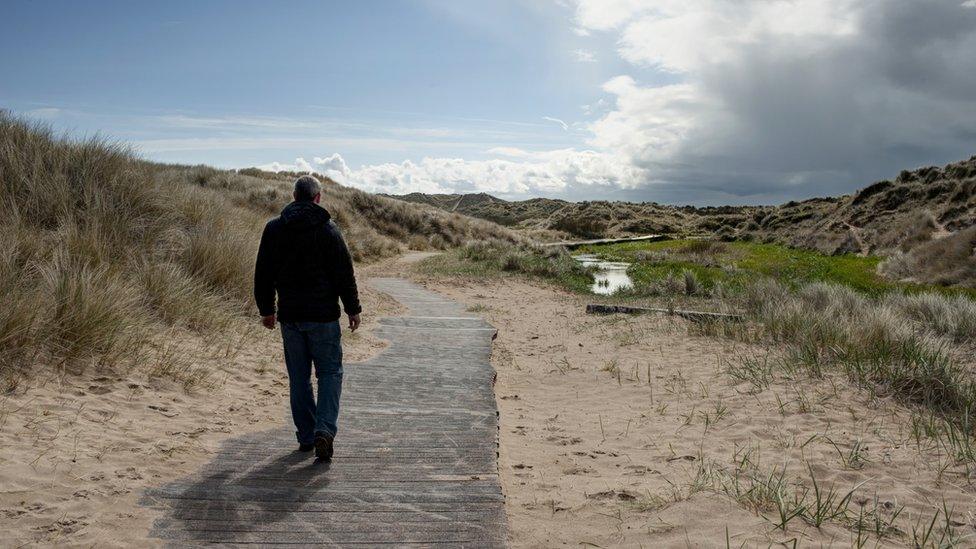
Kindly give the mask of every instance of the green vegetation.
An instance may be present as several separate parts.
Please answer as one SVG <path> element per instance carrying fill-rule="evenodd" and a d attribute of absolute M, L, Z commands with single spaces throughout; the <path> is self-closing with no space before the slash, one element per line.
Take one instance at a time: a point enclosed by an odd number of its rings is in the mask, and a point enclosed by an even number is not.
<path fill-rule="evenodd" d="M 621 261 L 633 263 L 628 272 L 634 282 L 634 288 L 630 293 L 636 296 L 664 295 L 660 281 L 684 276 L 690 271 L 708 293 L 719 287 L 725 290 L 741 290 L 760 279 L 771 278 L 794 289 L 811 283 L 820 282 L 843 285 L 869 295 L 879 295 L 894 290 L 912 292 L 929 291 L 976 296 L 976 290 L 894 282 L 879 275 L 877 271 L 881 258 L 874 256 L 864 257 L 850 254 L 830 256 L 814 251 L 790 248 L 783 245 L 748 242 L 722 242 L 706 240 L 675 240 L 652 242 L 635 242 L 583 247 L 579 251 L 596 254 L 611 261 Z"/>
<path fill-rule="evenodd" d="M 679 275 L 686 270 L 691 271 L 707 289 L 712 289 L 717 284 L 741 288 L 760 277 L 770 277 L 794 287 L 817 281 L 838 283 L 871 293 L 881 290 L 887 283 L 874 272 L 880 259 L 873 257 L 860 257 L 851 255 L 827 256 L 813 251 L 794 249 L 779 245 L 744 242 L 719 242 L 703 240 L 675 240 L 652 242 L 637 242 L 585 247 L 580 250 L 596 254 L 609 260 L 629 262 L 633 264 L 629 272 L 637 288 L 670 275 Z"/>
<path fill-rule="evenodd" d="M 495 277 L 509 275 L 523 274 L 561 286 L 571 291 L 582 293 L 588 292 L 593 282 L 592 273 L 560 248 L 542 248 L 526 244 L 516 245 L 496 239 L 472 242 L 460 248 L 427 259 L 418 266 L 422 271 L 429 274 L 480 277 Z"/>
<path fill-rule="evenodd" d="M 758 282 L 771 279 L 793 290 L 815 283 L 834 284 L 853 289 L 864 295 L 878 297 L 888 293 L 935 293 L 976 298 L 976 289 L 895 282 L 878 275 L 878 266 L 882 259 L 875 256 L 864 257 L 850 254 L 831 256 L 810 250 L 796 249 L 777 244 L 684 239 L 650 242 L 646 241 L 584 246 L 573 252 L 593 254 L 607 260 L 631 263 L 628 273 L 633 282 L 633 288 L 616 293 L 617 299 L 730 297 L 738 295 Z M 509 241 L 497 240 L 468 246 L 428 260 L 423 267 L 432 273 L 471 276 L 493 276 L 503 273 L 520 273 L 552 283 L 574 292 L 589 293 L 592 286 L 592 276 L 584 269 L 575 269 L 570 254 L 550 247 L 536 247 L 526 244 L 515 246 Z"/>

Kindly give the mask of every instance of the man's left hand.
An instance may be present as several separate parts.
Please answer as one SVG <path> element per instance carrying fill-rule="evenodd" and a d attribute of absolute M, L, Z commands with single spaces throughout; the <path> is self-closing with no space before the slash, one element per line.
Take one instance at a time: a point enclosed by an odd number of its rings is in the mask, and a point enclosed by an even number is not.
<path fill-rule="evenodd" d="M 349 327 L 352 332 L 356 331 L 359 326 L 361 321 L 360 314 L 353 315 L 349 315 Z"/>

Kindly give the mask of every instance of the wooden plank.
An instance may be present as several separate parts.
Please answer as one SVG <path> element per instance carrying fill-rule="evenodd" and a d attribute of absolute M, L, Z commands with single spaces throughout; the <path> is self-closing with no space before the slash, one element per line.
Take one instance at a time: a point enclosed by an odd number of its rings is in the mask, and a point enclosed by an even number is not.
<path fill-rule="evenodd" d="M 586 314 L 632 314 L 661 313 L 684 318 L 695 321 L 712 321 L 716 320 L 735 321 L 742 321 L 744 317 L 738 314 L 721 313 L 650 307 L 640 307 L 616 305 L 594 304 L 588 304 L 586 307 Z"/>
<path fill-rule="evenodd" d="M 647 235 L 631 237 L 608 238 L 573 241 L 565 241 L 546 243 L 540 244 L 544 247 L 565 247 L 569 249 L 574 249 L 586 245 L 596 245 L 622 243 L 644 241 L 654 241 L 669 240 L 671 237 L 667 235 L 655 234 Z"/>
<path fill-rule="evenodd" d="M 141 504 L 161 512 L 151 534 L 173 546 L 220 545 L 434 546 L 504 547 L 507 534 L 504 499 L 497 476 L 497 413 L 491 385 L 490 347 L 495 328 L 466 312 L 464 306 L 400 279 L 382 279 L 370 282 L 408 307 L 409 316 L 382 319 L 377 333 L 391 341 L 389 347 L 370 361 L 345 366 L 342 406 L 335 455 L 331 463 L 316 463 L 310 454 L 297 453 L 292 426 L 283 422 L 279 429 L 236 437 L 225 442 L 212 462 L 187 479 L 145 491 Z"/>

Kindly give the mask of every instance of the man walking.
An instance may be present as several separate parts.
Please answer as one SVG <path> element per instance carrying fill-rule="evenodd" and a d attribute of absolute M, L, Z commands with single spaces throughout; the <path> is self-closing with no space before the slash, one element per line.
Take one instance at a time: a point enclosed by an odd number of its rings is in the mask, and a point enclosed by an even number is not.
<path fill-rule="evenodd" d="M 294 186 L 294 201 L 284 208 L 279 217 L 268 222 L 263 232 L 256 262 L 254 292 L 263 326 L 273 330 L 276 322 L 275 296 L 277 292 L 277 320 L 281 326 L 285 360 L 290 383 L 290 404 L 300 451 L 307 452 L 314 448 L 317 458 L 331 460 L 336 432 L 342 381 L 342 356 L 339 299 L 348 317 L 350 330 L 354 331 L 359 327 L 361 310 L 351 257 L 341 234 L 326 210 L 320 206 L 321 185 L 316 178 L 306 175 L 297 179 Z M 310 377 L 313 363 L 317 380 L 318 403 L 313 394 Z"/>

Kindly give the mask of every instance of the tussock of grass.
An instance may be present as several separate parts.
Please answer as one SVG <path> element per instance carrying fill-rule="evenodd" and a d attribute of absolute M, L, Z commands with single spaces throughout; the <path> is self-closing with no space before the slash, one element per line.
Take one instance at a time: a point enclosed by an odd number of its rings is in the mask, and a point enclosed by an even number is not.
<path fill-rule="evenodd" d="M 806 475 L 795 477 L 788 473 L 786 464 L 769 468 L 760 466 L 757 453 L 752 450 L 737 450 L 729 467 L 707 459 L 700 459 L 687 488 L 671 490 L 675 494 L 692 494 L 704 491 L 723 494 L 761 516 L 776 528 L 784 532 L 793 531 L 800 522 L 819 529 L 829 524 L 846 527 L 852 532 L 852 547 L 863 547 L 902 542 L 914 547 L 960 547 L 968 538 L 961 528 L 959 514 L 944 501 L 931 515 L 908 516 L 903 506 L 882 504 L 876 494 L 873 500 L 855 502 L 855 495 L 867 482 L 841 487 L 836 484 L 829 484 L 818 478 L 810 464 L 806 463 Z M 843 451 L 846 463 L 858 463 L 864 458 L 856 457 L 859 448 L 856 440 L 852 448 Z M 654 498 L 655 508 L 680 498 Z"/>
<path fill-rule="evenodd" d="M 134 286 L 111 273 L 105 265 L 93 265 L 89 262 L 75 261 L 60 250 L 51 261 L 38 267 L 44 293 L 49 297 L 50 308 L 38 327 L 38 335 L 45 338 L 47 347 L 54 355 L 69 361 L 97 357 L 109 357 L 117 354 L 131 344 L 136 331 L 143 326 L 138 314 L 138 295 Z"/>
<path fill-rule="evenodd" d="M 250 263 L 255 247 L 253 234 L 260 230 L 261 215 L 233 205 L 225 198 L 190 184 L 200 171 L 184 169 L 182 180 L 172 176 L 173 170 L 140 161 L 123 146 L 97 139 L 79 142 L 56 138 L 48 129 L 0 114 L 0 229 L 6 236 L 0 250 L 0 281 L 8 304 L 0 318 L 0 368 L 25 368 L 33 358 L 82 366 L 92 361 L 109 366 L 134 355 L 152 338 L 152 324 L 184 324 L 202 328 L 225 322 L 231 315 L 245 311 L 250 292 Z"/>
<path fill-rule="evenodd" d="M 834 366 L 842 368 L 852 380 L 864 387 L 895 394 L 905 400 L 920 404 L 959 423 L 969 424 L 970 413 L 976 408 L 976 378 L 960 361 L 952 342 L 969 339 L 976 313 L 973 302 L 963 297 L 948 297 L 936 294 L 920 295 L 891 294 L 880 298 L 872 298 L 838 285 L 814 284 L 795 292 L 773 280 L 750 287 L 743 301 L 747 314 L 762 325 L 762 338 L 787 345 L 790 359 L 815 376 L 821 376 L 825 367 Z"/>
<path fill-rule="evenodd" d="M 976 301 L 960 296 L 948 297 L 936 294 L 888 294 L 883 301 L 904 316 L 922 324 L 936 335 L 948 337 L 958 343 L 976 341 Z"/>
<path fill-rule="evenodd" d="M 143 291 L 142 296 L 143 306 L 154 312 L 165 324 L 203 331 L 228 327 L 231 320 L 227 315 L 219 314 L 227 306 L 217 294 L 208 290 L 177 264 L 165 262 L 156 263 L 144 261 L 135 265 L 134 272 L 137 282 Z"/>

